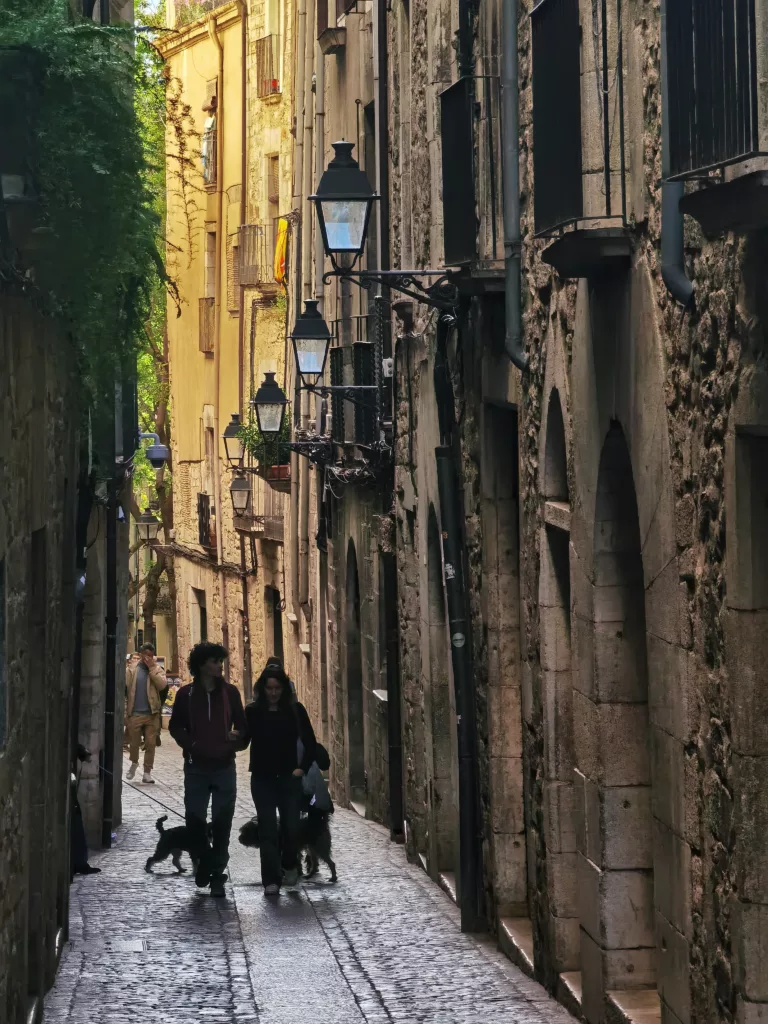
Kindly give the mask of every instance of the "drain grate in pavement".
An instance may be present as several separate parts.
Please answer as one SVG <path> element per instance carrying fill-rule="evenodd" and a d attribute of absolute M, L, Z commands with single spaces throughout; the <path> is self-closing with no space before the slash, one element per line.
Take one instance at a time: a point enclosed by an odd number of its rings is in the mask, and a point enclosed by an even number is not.
<path fill-rule="evenodd" d="M 90 953 L 120 953 L 143 952 L 148 951 L 148 945 L 145 940 L 137 939 L 135 940 L 103 941 L 88 941 L 74 940 L 68 943 L 70 949 L 77 952 Z"/>

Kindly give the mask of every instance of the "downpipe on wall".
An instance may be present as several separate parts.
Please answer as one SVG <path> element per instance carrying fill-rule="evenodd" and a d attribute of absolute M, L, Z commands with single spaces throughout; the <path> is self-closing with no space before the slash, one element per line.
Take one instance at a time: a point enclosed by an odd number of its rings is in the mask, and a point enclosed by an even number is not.
<path fill-rule="evenodd" d="M 661 71 L 662 121 L 661 250 L 662 278 L 671 295 L 686 308 L 691 304 L 694 294 L 693 285 L 685 273 L 684 256 L 684 217 L 678 206 L 685 190 L 682 182 L 671 182 L 667 180 L 670 171 L 669 160 L 669 106 L 667 60 L 667 37 L 666 0 L 661 0 Z"/>
<path fill-rule="evenodd" d="M 435 369 L 435 388 L 442 446 L 435 448 L 444 570 L 444 584 L 448 616 L 448 629 L 453 672 L 457 721 L 459 792 L 459 842 L 460 846 L 459 897 L 462 932 L 485 931 L 483 874 L 482 869 L 482 843 L 476 751 L 476 718 L 472 671 L 471 631 L 465 569 L 466 553 L 462 525 L 463 513 L 459 491 L 460 455 L 455 428 L 454 397 L 447 366 L 446 347 L 447 335 L 456 322 L 451 315 L 442 315 L 438 321 Z"/>
<path fill-rule="evenodd" d="M 528 360 L 524 347 L 522 328 L 520 198 L 519 175 L 518 46 L 517 0 L 502 0 L 502 65 L 501 88 L 503 212 L 505 260 L 505 349 L 510 361 L 522 372 L 528 368 Z"/>
<path fill-rule="evenodd" d="M 216 109 L 217 141 L 216 224 L 215 275 L 215 311 L 216 333 L 214 352 L 215 399 L 214 408 L 214 500 L 216 516 L 216 534 L 218 573 L 221 607 L 223 646 L 229 650 L 229 625 L 223 545 L 223 523 L 221 489 L 221 461 L 220 452 L 221 440 L 219 427 L 221 392 L 221 336 L 222 302 L 221 289 L 223 235 L 224 231 L 223 206 L 224 106 L 223 100 L 224 86 L 224 52 L 218 30 L 215 14 L 208 23 L 209 35 L 217 50 L 217 105 Z"/>

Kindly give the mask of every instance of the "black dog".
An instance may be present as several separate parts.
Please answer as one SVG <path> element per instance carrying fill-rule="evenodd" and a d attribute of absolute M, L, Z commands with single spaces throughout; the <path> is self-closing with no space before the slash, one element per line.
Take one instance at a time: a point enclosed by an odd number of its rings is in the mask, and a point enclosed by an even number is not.
<path fill-rule="evenodd" d="M 306 853 L 306 866 L 305 877 L 312 877 L 318 872 L 320 860 L 330 868 L 332 883 L 337 881 L 336 865 L 331 857 L 331 836 L 328 819 L 329 815 L 310 807 L 307 814 L 299 820 L 299 848 Z M 258 848 L 260 844 L 258 821 L 253 819 L 241 827 L 239 835 L 239 843 L 250 848 Z"/>
<path fill-rule="evenodd" d="M 186 869 L 182 865 L 180 860 L 182 852 L 189 853 L 195 871 L 197 870 L 199 859 L 198 851 L 194 849 L 194 839 L 186 825 L 164 830 L 163 823 L 167 820 L 167 816 L 161 816 L 156 823 L 156 827 L 160 835 L 154 854 L 146 861 L 145 872 L 152 873 L 153 864 L 162 862 L 171 856 L 173 864 L 178 873 L 186 873 Z"/>

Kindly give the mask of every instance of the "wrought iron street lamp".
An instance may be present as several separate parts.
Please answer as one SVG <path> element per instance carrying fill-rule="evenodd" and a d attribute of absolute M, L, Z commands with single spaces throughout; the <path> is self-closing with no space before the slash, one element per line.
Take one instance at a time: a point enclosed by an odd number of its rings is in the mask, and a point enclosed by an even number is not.
<path fill-rule="evenodd" d="M 340 393 L 347 401 L 370 408 L 369 403 L 360 401 L 356 396 L 359 392 L 370 393 L 378 390 L 376 385 L 323 385 L 315 383 L 322 377 L 332 336 L 327 324 L 319 311 L 317 300 L 306 300 L 304 312 L 298 316 L 291 336 L 293 344 L 297 369 L 302 381 L 302 390 L 323 396 Z"/>
<path fill-rule="evenodd" d="M 230 486 L 230 493 L 235 516 L 240 517 L 244 517 L 248 515 L 251 509 L 251 502 L 252 498 L 251 485 L 248 479 L 243 475 L 238 474 L 233 480 Z"/>
<path fill-rule="evenodd" d="M 458 290 L 450 273 L 444 270 L 358 271 L 354 268 L 365 247 L 373 202 L 381 199 L 373 190 L 366 175 L 352 155 L 353 143 L 343 141 L 332 144 L 335 154 L 322 176 L 315 193 L 309 198 L 315 204 L 325 252 L 334 269 L 323 277 L 326 283 L 334 277 L 352 281 L 368 291 L 377 285 L 384 285 L 436 309 L 452 314 L 458 303 Z"/>
<path fill-rule="evenodd" d="M 263 382 L 252 401 L 256 413 L 259 429 L 265 440 L 275 442 L 279 453 L 283 451 L 293 451 L 305 456 L 314 463 L 321 464 L 330 460 L 332 456 L 332 445 L 330 439 L 324 436 L 318 436 L 296 441 L 284 441 L 279 439 L 283 424 L 286 406 L 289 404 L 285 394 L 277 383 L 273 372 L 267 372 Z M 243 471 L 249 473 L 259 471 L 246 467 Z"/>
<path fill-rule="evenodd" d="M 150 544 L 157 540 L 161 524 L 157 518 L 149 511 L 145 511 L 135 520 L 140 540 Z"/>
<path fill-rule="evenodd" d="M 243 465 L 245 456 L 245 446 L 241 436 L 241 432 L 242 426 L 239 414 L 233 413 L 231 416 L 231 421 L 227 426 L 222 436 L 224 441 L 225 450 L 228 462 L 233 469 L 241 469 Z"/>
<path fill-rule="evenodd" d="M 316 382 L 323 374 L 332 335 L 329 328 L 318 308 L 318 302 L 314 300 L 306 300 L 303 312 L 297 317 L 291 337 L 298 371 L 303 380 L 311 384 Z"/>
<path fill-rule="evenodd" d="M 253 401 L 260 433 L 267 439 L 274 439 L 278 437 L 281 431 L 288 399 L 276 381 L 274 372 L 267 372 L 263 382 L 254 397 Z"/>
<path fill-rule="evenodd" d="M 332 143 L 335 155 L 322 176 L 315 195 L 309 198 L 315 203 L 325 251 L 336 270 L 340 270 L 339 261 L 347 262 L 348 268 L 352 268 L 363 252 L 373 203 L 381 198 L 373 190 L 366 175 L 352 155 L 353 143 L 343 141 Z"/>

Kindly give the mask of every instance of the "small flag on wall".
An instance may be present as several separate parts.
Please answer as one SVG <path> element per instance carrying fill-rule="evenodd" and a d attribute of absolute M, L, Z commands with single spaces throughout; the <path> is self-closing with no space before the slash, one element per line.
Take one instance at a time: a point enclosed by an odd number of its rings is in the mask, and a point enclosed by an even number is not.
<path fill-rule="evenodd" d="M 287 242 L 288 236 L 288 219 L 280 217 L 278 221 L 278 225 L 274 258 L 274 275 L 275 281 L 279 284 L 284 284 L 286 276 Z"/>

